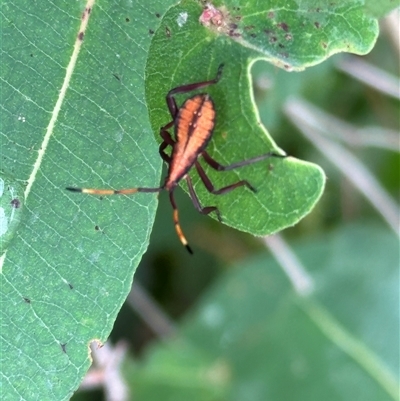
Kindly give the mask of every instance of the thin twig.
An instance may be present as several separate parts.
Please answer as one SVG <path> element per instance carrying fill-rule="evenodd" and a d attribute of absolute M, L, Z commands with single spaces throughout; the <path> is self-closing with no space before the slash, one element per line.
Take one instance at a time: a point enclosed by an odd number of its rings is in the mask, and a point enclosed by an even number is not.
<path fill-rule="evenodd" d="M 268 237 L 264 237 L 263 241 L 269 249 L 286 274 L 295 290 L 299 295 L 304 296 L 310 295 L 314 289 L 314 283 L 312 278 L 290 247 L 280 235 L 276 234 Z"/>
<path fill-rule="evenodd" d="M 395 51 L 397 55 L 397 60 L 400 55 L 400 9 L 398 7 L 394 10 L 382 20 L 382 25 L 384 29 L 388 35 Z"/>
<path fill-rule="evenodd" d="M 303 100 L 295 99 L 291 99 L 285 103 L 284 108 L 285 112 L 291 121 L 296 125 L 306 138 L 310 140 L 353 184 L 370 202 L 382 216 L 395 233 L 399 236 L 399 220 L 400 212 L 398 206 L 373 175 L 360 160 L 359 160 L 349 151 L 339 144 L 337 144 L 321 135 L 325 130 L 325 123 L 316 117 L 313 106 Z"/>
<path fill-rule="evenodd" d="M 159 338 L 165 340 L 177 335 L 177 330 L 171 319 L 164 313 L 160 307 L 151 297 L 142 286 L 135 281 L 132 286 L 131 292 L 128 296 L 127 301 L 132 308 L 147 324 Z"/>
<path fill-rule="evenodd" d="M 337 68 L 369 86 L 383 93 L 391 96 L 397 99 L 400 99 L 400 80 L 395 76 L 361 59 L 354 56 L 346 56 L 338 60 L 336 64 Z"/>
<path fill-rule="evenodd" d="M 323 124 L 324 129 L 319 131 L 319 134 L 344 142 L 348 145 L 362 147 L 370 146 L 389 150 L 395 152 L 399 152 L 400 135 L 396 131 L 379 127 L 366 127 L 360 128 L 346 122 L 330 114 L 325 112 L 319 108 L 309 104 L 307 106 L 312 113 L 315 119 L 321 121 Z"/>
<path fill-rule="evenodd" d="M 123 342 L 119 342 L 113 347 L 110 343 L 106 343 L 100 348 L 97 342 L 92 342 L 91 347 L 93 361 L 93 365 L 88 372 L 81 385 L 79 390 L 87 390 L 101 388 L 104 390 L 105 401 L 127 401 L 129 398 L 129 394 L 128 387 L 125 383 L 121 371 L 121 365 L 126 354 L 127 350 L 127 345 Z"/>

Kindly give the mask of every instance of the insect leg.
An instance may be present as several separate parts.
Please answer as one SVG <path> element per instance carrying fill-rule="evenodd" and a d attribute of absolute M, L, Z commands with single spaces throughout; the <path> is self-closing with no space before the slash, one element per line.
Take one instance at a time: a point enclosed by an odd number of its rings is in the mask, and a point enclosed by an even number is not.
<path fill-rule="evenodd" d="M 216 190 L 208 177 L 205 172 L 203 168 L 198 161 L 195 161 L 195 166 L 198 172 L 200 177 L 204 184 L 207 190 L 211 193 L 218 195 L 227 193 L 238 187 L 243 186 L 245 186 L 251 190 L 251 191 L 256 192 L 256 189 L 246 180 L 242 180 L 235 183 Z"/>
<path fill-rule="evenodd" d="M 160 134 L 163 139 L 163 141 L 160 145 L 159 150 L 160 155 L 165 162 L 169 164 L 171 161 L 171 156 L 168 155 L 164 150 L 169 146 L 173 147 L 175 143 L 170 134 L 166 129 L 164 126 L 160 131 Z M 166 127 L 168 128 L 169 123 Z"/>
<path fill-rule="evenodd" d="M 172 122 L 161 128 L 160 133 L 161 138 L 162 136 L 163 142 L 167 143 L 167 145 L 169 145 L 173 146 L 175 143 L 170 134 L 167 130 L 168 129 L 174 124 L 174 121 L 172 121 Z"/>
<path fill-rule="evenodd" d="M 190 177 L 187 174 L 186 179 L 188 186 L 190 196 L 195 207 L 201 214 L 203 214 L 207 215 L 212 212 L 215 212 L 219 221 L 222 222 L 222 220 L 220 212 L 218 208 L 214 206 L 202 207 L 196 194 Z"/>
<path fill-rule="evenodd" d="M 210 85 L 215 84 L 219 81 L 221 77 L 224 64 L 220 64 L 218 68 L 217 73 L 215 78 L 211 80 L 179 86 L 170 90 L 166 97 L 166 101 L 171 115 L 174 120 L 178 113 L 178 109 L 174 95 L 176 94 L 189 92 L 193 90 L 199 89 Z"/>
<path fill-rule="evenodd" d="M 219 163 L 214 159 L 205 151 L 203 150 L 202 155 L 205 161 L 214 169 L 218 171 L 226 171 L 241 167 L 261 161 L 271 157 L 284 158 L 288 155 L 283 155 L 273 152 L 269 152 L 265 154 L 248 159 L 225 166 Z"/>
<path fill-rule="evenodd" d="M 173 209 L 173 218 L 175 227 L 178 237 L 183 245 L 185 246 L 189 253 L 193 254 L 193 252 L 188 243 L 184 235 L 179 222 L 179 218 L 178 211 L 173 195 L 174 187 L 173 189 L 169 191 L 169 195 L 171 204 Z"/>

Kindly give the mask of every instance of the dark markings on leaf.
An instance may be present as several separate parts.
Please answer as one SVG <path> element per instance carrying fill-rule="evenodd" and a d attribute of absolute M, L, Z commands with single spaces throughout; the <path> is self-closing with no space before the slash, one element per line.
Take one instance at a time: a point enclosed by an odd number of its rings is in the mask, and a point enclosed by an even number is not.
<path fill-rule="evenodd" d="M 149 30 L 149 34 L 152 35 L 154 34 L 154 30 L 150 29 Z"/>
<path fill-rule="evenodd" d="M 100 229 L 101 228 L 97 225 L 94 227 L 96 231 L 99 231 Z"/>
<path fill-rule="evenodd" d="M 234 37 L 241 37 L 241 34 L 233 30 L 230 30 L 228 33 L 229 36 Z"/>
<path fill-rule="evenodd" d="M 84 36 L 84 32 L 79 32 L 78 37 L 79 40 L 82 41 L 83 41 Z"/>
<path fill-rule="evenodd" d="M 120 78 L 117 74 L 113 73 L 112 75 L 119 81 L 120 81 Z"/>
<path fill-rule="evenodd" d="M 84 20 L 85 19 L 87 15 L 89 15 L 92 10 L 90 7 L 86 7 L 84 12 L 82 14 L 82 20 Z"/>
<path fill-rule="evenodd" d="M 169 28 L 167 26 L 165 29 L 166 35 L 169 39 L 171 36 L 171 32 Z"/>
<path fill-rule="evenodd" d="M 317 29 L 321 28 L 320 27 L 320 23 L 319 22 L 315 22 L 314 24 Z"/>
<path fill-rule="evenodd" d="M 277 45 L 281 48 L 285 48 L 285 46 L 281 43 L 280 43 Z"/>
<path fill-rule="evenodd" d="M 290 31 L 289 30 L 289 26 L 284 22 L 280 22 L 282 23 L 278 23 L 277 26 L 286 32 Z"/>
<path fill-rule="evenodd" d="M 255 38 L 257 35 L 253 33 L 249 35 L 252 37 Z"/>
<path fill-rule="evenodd" d="M 63 353 L 66 353 L 64 354 L 68 353 L 66 351 L 66 347 L 67 343 L 60 343 L 61 348 Z"/>
<path fill-rule="evenodd" d="M 161 15 L 158 13 L 155 14 L 157 18 L 160 18 Z"/>
<path fill-rule="evenodd" d="M 74 288 L 71 283 L 68 283 L 69 288 L 72 290 Z"/>
<path fill-rule="evenodd" d="M 18 208 L 21 206 L 21 203 L 19 199 L 16 198 L 12 200 L 11 201 L 10 203 L 12 207 L 17 209 Z"/>
<path fill-rule="evenodd" d="M 30 302 L 32 301 L 28 298 L 27 297 L 23 297 L 23 300 L 28 304 L 32 303 Z"/>
<path fill-rule="evenodd" d="M 130 20 L 127 16 L 125 19 L 126 22 L 130 22 Z"/>
<path fill-rule="evenodd" d="M 327 48 L 327 44 L 324 42 L 323 41 L 322 46 L 325 50 Z"/>

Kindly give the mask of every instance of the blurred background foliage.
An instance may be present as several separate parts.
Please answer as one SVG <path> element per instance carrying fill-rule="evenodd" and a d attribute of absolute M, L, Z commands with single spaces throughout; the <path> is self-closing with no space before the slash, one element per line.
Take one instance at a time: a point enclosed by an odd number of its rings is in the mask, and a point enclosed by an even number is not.
<path fill-rule="evenodd" d="M 393 35 L 393 27 L 387 19 L 381 23 L 381 33 L 374 49 L 362 58 L 340 54 L 303 72 L 290 73 L 260 61 L 252 67 L 254 94 L 262 121 L 278 145 L 292 156 L 319 164 L 328 177 L 325 193 L 313 212 L 294 227 L 281 233 L 287 246 L 299 259 L 313 283 L 314 292 L 308 297 L 293 288 L 262 240 L 229 228 L 197 213 L 187 195 L 180 190 L 176 193 L 182 224 L 196 254 L 190 257 L 172 232 L 171 211 L 166 194 L 162 193 L 149 248 L 137 270 L 135 280 L 146 292 L 156 309 L 156 316 L 145 309 L 149 321 L 164 313 L 170 318 L 168 329 L 157 334 L 138 314 L 134 303 L 124 305 L 115 324 L 109 343 L 127 345 L 123 373 L 134 400 L 288 400 L 353 399 L 373 400 L 396 399 L 399 348 L 398 307 L 399 259 L 398 238 L 381 215 L 383 204 L 376 207 L 353 184 L 347 175 L 340 172 L 341 159 L 331 160 L 313 143 L 303 135 L 288 107 L 291 98 L 308 102 L 326 113 L 320 124 L 328 126 L 333 117 L 346 123 L 359 142 L 352 145 L 340 139 L 341 130 L 330 127 L 330 141 L 350 152 L 378 181 L 385 196 L 394 203 L 397 220 L 391 224 L 398 228 L 399 168 L 399 44 Z M 385 71 L 393 76 L 397 98 L 374 86 L 385 80 Z M 378 73 L 369 74 L 369 82 L 362 82 L 350 74 L 346 67 L 349 63 L 359 68 L 358 75 L 368 74 L 369 66 L 378 67 Z M 74 396 L 74 400 L 97 400 L 104 396 L 101 390 L 81 391 Z M 222 315 L 227 318 L 222 329 L 218 322 Z M 340 342 L 342 328 L 347 339 Z"/>

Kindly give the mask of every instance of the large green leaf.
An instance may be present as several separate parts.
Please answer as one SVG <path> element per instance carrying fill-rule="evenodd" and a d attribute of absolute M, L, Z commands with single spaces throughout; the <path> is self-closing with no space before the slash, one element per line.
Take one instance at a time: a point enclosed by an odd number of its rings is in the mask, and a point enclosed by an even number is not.
<path fill-rule="evenodd" d="M 26 198 L 21 223 L 1 260 L 1 394 L 3 400 L 66 400 L 78 386 L 90 364 L 88 344 L 93 340 L 106 341 L 117 314 L 131 287 L 133 273 L 147 246 L 156 208 L 155 196 L 118 197 L 103 199 L 68 193 L 65 186 L 132 186 L 140 182 L 144 185 L 158 186 L 161 167 L 154 138 L 148 121 L 144 96 L 145 65 L 151 38 L 150 29 L 156 29 L 159 23 L 156 13 L 163 13 L 169 2 L 148 1 L 145 8 L 139 1 L 116 5 L 112 2 L 95 3 L 89 16 L 83 2 L 2 2 L 2 33 L 1 66 L 2 94 L 1 167 L 24 188 Z M 73 65 L 74 50 L 81 42 L 78 36 L 84 29 L 84 39 L 76 61 Z M 88 21 L 87 29 L 80 24 Z"/>
<path fill-rule="evenodd" d="M 224 275 L 204 297 L 193 314 L 185 323 L 178 339 L 153 347 L 144 364 L 132 367 L 131 381 L 137 400 L 233 400 L 263 401 L 274 400 L 318 401 L 322 399 L 350 401 L 361 399 L 365 401 L 398 400 L 399 351 L 398 280 L 398 242 L 395 235 L 378 225 L 365 224 L 340 229 L 326 237 L 297 244 L 294 250 L 312 278 L 315 290 L 311 296 L 305 297 L 296 293 L 282 270 L 270 256 L 262 255 L 241 263 Z"/>
<path fill-rule="evenodd" d="M 2 87 L 1 110 L 1 166 L 6 181 L 23 188 L 21 215 L 22 220 L 4 245 L 7 249 L 1 258 L 1 322 L 0 345 L 2 397 L 6 400 L 22 399 L 41 400 L 67 399 L 78 385 L 90 364 L 88 345 L 94 339 L 104 341 L 108 336 L 120 307 L 129 291 L 134 271 L 147 246 L 156 208 L 156 196 L 148 194 L 138 194 L 133 197 L 100 198 L 68 193 L 63 189 L 67 186 L 103 187 L 158 186 L 161 164 L 153 134 L 168 118 L 163 96 L 172 86 L 214 75 L 218 57 L 195 51 L 199 36 L 190 34 L 190 29 L 202 30 L 203 43 L 231 43 L 234 50 L 226 63 L 223 81 L 212 92 L 218 104 L 227 101 L 237 113 L 243 108 L 250 116 L 246 124 L 234 122 L 227 111 L 219 110 L 219 131 L 224 130 L 229 140 L 233 130 L 247 138 L 250 129 L 257 135 L 245 146 L 244 141 L 224 141 L 222 135 L 211 145 L 210 152 L 224 162 L 277 147 L 262 129 L 253 126 L 257 121 L 254 114 L 247 72 L 249 60 L 259 56 L 259 51 L 241 50 L 239 44 L 228 37 L 222 39 L 196 22 L 202 11 L 197 3 L 187 1 L 191 17 L 181 28 L 182 21 L 171 20 L 171 13 L 181 10 L 168 1 L 126 2 L 117 4 L 106 1 L 89 5 L 91 13 L 82 3 L 41 1 L 33 3 L 25 0 L 17 2 L 3 1 L 1 12 L 1 77 Z M 288 159 L 271 162 L 274 168 L 268 166 L 268 184 L 264 184 L 265 172 L 256 171 L 266 165 L 242 170 L 245 176 L 250 173 L 260 194 L 277 207 L 268 209 L 275 217 L 274 230 L 296 221 L 312 207 L 322 191 L 323 175 L 317 167 L 304 162 Z M 167 53 L 154 64 L 161 33 L 175 45 L 178 38 L 183 51 L 192 46 L 196 67 L 192 61 L 177 69 L 172 62 L 177 54 Z M 265 227 L 250 226 L 241 216 L 241 208 L 235 208 L 225 220 L 232 225 L 257 233 L 265 232 Z M 246 193 L 250 213 L 254 214 L 265 207 Z M 203 203 L 214 203 L 214 198 L 199 190 Z M 290 209 L 279 201 L 288 195 L 294 204 Z M 224 183 L 222 176 L 216 174 L 211 177 L 218 186 Z M 150 105 L 151 127 L 148 118 L 147 101 Z M 236 80 L 243 90 L 229 84 Z M 167 33 L 166 21 L 174 21 Z M 291 188 L 299 188 L 301 192 L 288 193 Z M 147 74 L 147 94 L 145 99 L 145 78 Z M 153 36 L 154 42 L 149 58 L 149 50 Z M 234 148 L 243 147 L 244 153 Z"/>

